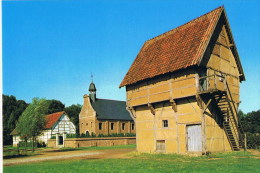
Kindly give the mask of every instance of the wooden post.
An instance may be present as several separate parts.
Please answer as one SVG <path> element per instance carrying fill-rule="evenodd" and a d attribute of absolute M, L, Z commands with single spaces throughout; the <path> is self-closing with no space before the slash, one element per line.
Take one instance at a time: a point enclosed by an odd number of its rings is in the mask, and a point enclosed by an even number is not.
<path fill-rule="evenodd" d="M 32 140 L 32 152 L 34 152 L 34 148 L 35 138 L 33 135 Z"/>
<path fill-rule="evenodd" d="M 213 89 L 217 89 L 217 80 L 216 82 L 217 78 L 216 73 L 214 69 L 214 84 L 215 88 Z"/>
<path fill-rule="evenodd" d="M 175 100 L 171 98 L 170 101 L 172 105 L 172 110 L 173 108 L 174 112 L 177 112 L 177 105 L 175 101 L 173 101 Z"/>
<path fill-rule="evenodd" d="M 202 112 L 204 115 L 204 113 L 208 107 L 212 100 L 212 97 L 207 103 Z"/>
<path fill-rule="evenodd" d="M 245 145 L 244 150 L 247 150 L 247 136 L 245 132 L 244 141 L 244 147 Z"/>
<path fill-rule="evenodd" d="M 148 107 L 150 108 L 152 114 L 155 115 L 155 110 L 152 104 L 150 103 L 148 103 Z"/>
<path fill-rule="evenodd" d="M 18 155 L 20 155 L 20 151 L 19 150 L 20 144 L 18 139 L 18 146 L 17 144 L 18 148 Z"/>

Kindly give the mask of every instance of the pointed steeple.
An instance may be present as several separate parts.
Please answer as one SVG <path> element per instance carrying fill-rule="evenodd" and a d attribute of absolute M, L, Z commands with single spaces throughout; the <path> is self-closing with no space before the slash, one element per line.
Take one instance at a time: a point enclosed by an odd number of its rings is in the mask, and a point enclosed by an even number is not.
<path fill-rule="evenodd" d="M 95 102 L 96 100 L 96 91 L 97 91 L 94 83 L 93 82 L 93 75 L 91 74 L 92 81 L 89 87 L 89 94 L 92 101 Z"/>

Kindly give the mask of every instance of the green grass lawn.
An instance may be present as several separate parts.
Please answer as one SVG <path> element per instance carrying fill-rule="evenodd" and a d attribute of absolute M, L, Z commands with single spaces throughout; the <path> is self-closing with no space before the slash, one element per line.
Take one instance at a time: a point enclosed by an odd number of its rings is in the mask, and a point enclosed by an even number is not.
<path fill-rule="evenodd" d="M 230 172 L 238 173 L 241 172 L 259 172 L 260 168 L 260 161 L 257 157 L 252 155 L 248 152 L 240 151 L 242 152 L 235 152 L 219 154 L 213 154 L 209 156 L 191 157 L 172 154 L 142 154 L 130 153 L 131 158 L 125 159 L 103 159 L 81 160 L 48 161 L 21 165 L 9 166 L 4 167 L 4 173 L 11 172 L 26 172 L 57 173 L 64 172 L 68 173 L 73 172 L 82 173 L 91 172 L 125 172 L 142 173 L 163 172 L 161 173 L 170 172 Z"/>

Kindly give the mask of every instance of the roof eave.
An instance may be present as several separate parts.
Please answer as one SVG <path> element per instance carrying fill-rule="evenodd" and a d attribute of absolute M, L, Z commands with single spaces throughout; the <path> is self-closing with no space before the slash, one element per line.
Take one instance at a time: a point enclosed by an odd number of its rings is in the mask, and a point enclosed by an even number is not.
<path fill-rule="evenodd" d="M 224 14 L 224 18 L 226 22 L 228 34 L 233 45 L 231 48 L 232 51 L 236 58 L 238 65 L 237 63 L 240 72 L 240 76 L 239 76 L 241 81 L 245 81 L 246 80 L 244 72 L 242 66 L 239 54 L 237 50 L 237 47 L 233 36 L 232 31 L 230 27 L 229 21 L 227 16 L 226 13 L 225 9 L 223 10 Z"/>

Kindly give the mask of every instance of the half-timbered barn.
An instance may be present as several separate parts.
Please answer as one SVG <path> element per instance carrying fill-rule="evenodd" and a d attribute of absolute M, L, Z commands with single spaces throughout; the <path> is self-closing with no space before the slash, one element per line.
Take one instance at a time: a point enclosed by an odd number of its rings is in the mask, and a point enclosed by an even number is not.
<path fill-rule="evenodd" d="M 83 97 L 84 101 L 81 111 L 79 115 L 79 128 L 80 134 L 90 135 L 93 133 L 97 135 L 102 134 L 106 135 L 110 134 L 131 133 L 135 133 L 135 125 L 133 120 L 129 113 L 126 109 L 126 102 L 124 101 L 112 100 L 96 98 L 96 88 L 94 83 L 92 82 L 89 87 L 89 95 L 85 94 Z"/>
<path fill-rule="evenodd" d="M 66 138 L 66 134 L 75 134 L 76 132 L 76 128 L 74 124 L 70 121 L 69 116 L 65 113 L 67 112 L 61 111 L 63 112 L 59 112 L 47 115 L 45 117 L 46 122 L 45 127 L 41 135 L 37 137 L 37 141 L 46 143 L 47 145 L 48 139 L 49 139 L 53 136 L 56 136 L 57 144 L 62 146 L 63 144 L 64 139 Z M 15 128 L 11 134 L 12 136 L 13 134 L 13 145 L 16 146 L 21 140 L 19 135 L 16 131 Z"/>
<path fill-rule="evenodd" d="M 220 7 L 183 25 L 156 37 L 145 42 L 142 48 L 121 83 L 119 87 L 126 87 L 127 97 L 127 107 L 135 121 L 136 125 L 137 141 L 137 150 L 141 152 L 153 152 L 182 153 L 195 152 L 202 153 L 223 151 L 240 150 L 243 146 L 243 132 L 239 122 L 237 113 L 240 100 L 239 94 L 240 82 L 244 81 L 245 77 L 231 30 L 224 7 Z"/>

